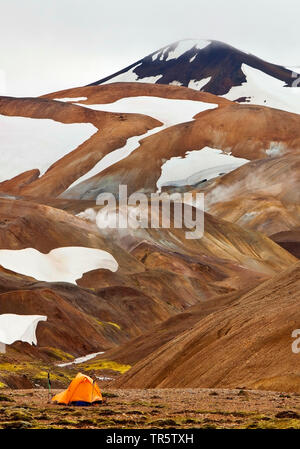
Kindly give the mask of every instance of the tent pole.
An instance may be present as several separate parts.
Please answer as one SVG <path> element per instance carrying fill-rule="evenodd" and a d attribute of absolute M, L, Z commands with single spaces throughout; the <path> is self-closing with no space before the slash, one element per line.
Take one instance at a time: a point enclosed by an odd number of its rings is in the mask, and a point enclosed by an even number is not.
<path fill-rule="evenodd" d="M 51 398 L 51 385 L 50 374 L 48 371 L 48 402 L 50 402 Z"/>

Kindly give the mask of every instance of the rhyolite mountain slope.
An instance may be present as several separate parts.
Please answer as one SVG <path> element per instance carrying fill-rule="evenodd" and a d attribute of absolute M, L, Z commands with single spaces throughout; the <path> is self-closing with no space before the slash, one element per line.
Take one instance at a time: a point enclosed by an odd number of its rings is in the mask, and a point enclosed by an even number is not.
<path fill-rule="evenodd" d="M 197 323 L 157 349 L 140 361 L 117 382 L 117 386 L 124 388 L 171 388 L 187 387 L 192 388 L 202 387 L 211 388 L 244 387 L 254 389 L 264 389 L 284 391 L 300 391 L 298 360 L 299 355 L 292 351 L 292 332 L 299 327 L 299 301 L 298 294 L 300 279 L 300 267 L 299 263 L 255 288 L 227 306 L 205 316 Z"/>
<path fill-rule="evenodd" d="M 222 159 L 222 155 L 226 154 L 237 158 L 236 162 L 266 158 L 293 153 L 299 153 L 300 147 L 300 115 L 261 106 L 232 104 L 227 106 L 211 109 L 196 115 L 192 121 L 175 125 L 162 130 L 141 140 L 135 151 L 131 152 L 128 156 L 98 173 L 92 173 L 91 177 L 83 180 L 70 187 L 61 197 L 72 199 L 96 199 L 101 192 L 109 191 L 117 195 L 119 184 L 127 184 L 129 193 L 140 191 L 147 193 L 152 192 L 165 185 L 175 184 L 179 181 L 182 185 L 182 179 L 197 174 L 196 180 L 200 182 L 207 179 L 207 160 L 212 152 L 220 155 L 219 159 L 214 161 L 215 171 L 212 176 L 217 176 L 223 172 L 226 157 Z M 229 158 L 230 164 L 235 161 Z M 232 171 L 236 166 L 231 167 Z"/>
<path fill-rule="evenodd" d="M 228 221 L 236 223 L 245 228 L 254 229 L 268 235 L 290 231 L 300 226 L 300 155 L 295 153 L 288 155 L 256 160 L 250 162 L 223 176 L 216 179 L 204 189 L 206 201 L 206 210 L 212 214 Z M 201 190 L 201 185 L 197 185 L 197 189 Z"/>

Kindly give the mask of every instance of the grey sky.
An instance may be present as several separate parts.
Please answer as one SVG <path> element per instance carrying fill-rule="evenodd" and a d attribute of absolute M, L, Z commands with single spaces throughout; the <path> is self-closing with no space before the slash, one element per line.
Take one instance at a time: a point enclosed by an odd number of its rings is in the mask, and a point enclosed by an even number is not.
<path fill-rule="evenodd" d="M 300 6 L 299 0 L 252 0 L 245 2 L 238 0 L 93 0 L 0 0 L 0 12 L 1 16 L 0 39 L 1 53 L 0 68 L 6 79 L 6 94 L 20 96 L 40 95 L 52 91 L 85 84 L 106 76 L 165 45 L 184 38 L 204 38 L 221 40 L 272 62 L 293 66 L 300 66 L 299 41 L 299 28 Z"/>

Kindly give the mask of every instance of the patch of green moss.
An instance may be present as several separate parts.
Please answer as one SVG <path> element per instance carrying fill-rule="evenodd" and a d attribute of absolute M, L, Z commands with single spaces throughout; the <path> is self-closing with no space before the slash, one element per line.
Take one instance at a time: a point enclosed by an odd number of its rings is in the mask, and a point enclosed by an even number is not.
<path fill-rule="evenodd" d="M 90 425 L 95 426 L 97 424 L 97 420 L 92 418 L 84 418 L 80 420 L 77 422 L 81 425 L 86 425 L 84 426 Z"/>
<path fill-rule="evenodd" d="M 59 382 L 58 386 L 59 385 L 63 386 L 67 386 L 73 378 L 74 376 L 71 371 L 70 373 L 66 372 L 54 372 L 50 369 L 50 376 L 51 382 Z M 34 372 L 29 375 L 29 376 L 34 383 L 37 383 L 41 385 L 45 388 L 49 387 L 48 386 L 48 371 L 44 370 L 39 370 L 41 371 Z"/>
<path fill-rule="evenodd" d="M 108 398 L 114 398 L 119 397 L 118 394 L 113 393 L 109 392 L 102 392 L 102 396 Z"/>
<path fill-rule="evenodd" d="M 74 359 L 74 357 L 70 354 L 63 351 L 57 348 L 52 347 L 48 347 L 44 349 L 44 352 L 50 356 L 51 357 L 60 361 L 70 361 Z"/>
<path fill-rule="evenodd" d="M 6 362 L 0 364 L 0 371 L 14 372 L 18 372 L 22 370 L 23 368 L 23 364 L 18 364 L 18 365 Z"/>
<path fill-rule="evenodd" d="M 87 362 L 83 364 L 79 364 L 78 367 L 87 371 L 94 370 L 111 370 L 116 371 L 122 374 L 123 374 L 128 371 L 131 367 L 131 365 L 120 364 L 120 363 L 113 361 L 102 359 L 101 360 L 97 360 L 93 362 Z"/>
<path fill-rule="evenodd" d="M 98 413 L 101 415 L 117 415 L 122 413 L 121 411 L 110 409 L 100 409 Z"/>
<path fill-rule="evenodd" d="M 27 410 L 24 408 L 20 408 L 18 409 L 14 409 L 7 411 L 6 416 L 10 419 L 16 421 L 20 420 L 21 421 L 30 421 L 32 418 L 32 414 Z"/>
<path fill-rule="evenodd" d="M 144 412 L 139 410 L 127 410 L 129 411 L 125 411 L 124 413 L 130 415 L 144 415 Z"/>
<path fill-rule="evenodd" d="M 182 420 L 182 424 L 195 424 L 199 422 L 199 421 L 193 418 L 186 418 Z"/>
<path fill-rule="evenodd" d="M 66 370 L 62 368 L 51 365 L 46 365 L 38 361 L 23 361 L 17 364 L 3 362 L 0 366 L 0 371 L 4 381 L 7 375 L 18 375 L 22 374 L 28 379 L 33 382 L 40 384 L 46 388 L 47 386 L 47 382 L 48 372 L 50 372 L 51 380 L 59 382 L 58 386 L 59 385 L 64 386 L 70 383 L 74 376 L 74 372 L 71 370 Z"/>
<path fill-rule="evenodd" d="M 117 323 L 111 322 L 106 322 L 112 326 L 114 326 L 119 330 L 121 330 L 120 324 L 119 326 Z"/>
<path fill-rule="evenodd" d="M 98 420 L 97 421 L 97 426 L 100 427 L 111 426 L 115 426 L 115 422 L 114 420 L 106 419 L 100 419 Z"/>
<path fill-rule="evenodd" d="M 178 424 L 174 419 L 168 418 L 164 418 L 166 419 L 160 419 L 152 421 L 151 420 L 148 424 L 152 426 L 157 426 L 161 427 L 170 426 L 177 426 Z"/>
<path fill-rule="evenodd" d="M 0 394 L 0 402 L 15 402 L 14 399 L 13 399 L 10 397 L 6 395 L 2 394 Z"/>
<path fill-rule="evenodd" d="M 20 429 L 31 428 L 33 425 L 34 424 L 28 421 L 9 421 L 7 422 L 3 422 L 1 423 L 1 427 L 4 429 Z"/>
<path fill-rule="evenodd" d="M 35 376 L 34 375 L 35 379 L 46 379 L 48 376 L 48 372 L 46 371 L 42 371 L 38 372 Z M 52 373 L 52 376 L 50 377 L 55 377 Z"/>
<path fill-rule="evenodd" d="M 60 419 L 53 424 L 55 424 L 61 426 L 72 426 L 77 424 L 77 421 L 70 419 L 69 419 L 63 418 L 65 419 Z"/>
<path fill-rule="evenodd" d="M 106 322 L 98 320 L 96 320 L 98 324 L 100 324 L 102 326 L 107 326 L 105 325 L 113 326 L 119 330 L 121 330 L 120 324 L 119 326 L 117 323 L 108 321 Z"/>
<path fill-rule="evenodd" d="M 300 429 L 300 420 L 298 419 L 278 419 L 274 418 L 273 420 L 272 418 L 267 420 L 263 419 L 255 419 L 249 422 L 248 422 L 246 427 L 250 429 Z"/>

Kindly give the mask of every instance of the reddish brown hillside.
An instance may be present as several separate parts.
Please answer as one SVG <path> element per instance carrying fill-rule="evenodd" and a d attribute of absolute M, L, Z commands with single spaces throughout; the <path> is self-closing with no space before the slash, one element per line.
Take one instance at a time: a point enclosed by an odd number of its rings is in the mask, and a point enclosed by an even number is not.
<path fill-rule="evenodd" d="M 260 106 L 232 104 L 226 107 L 218 108 L 200 113 L 196 120 L 170 127 L 140 141 L 140 146 L 126 158 L 87 180 L 80 183 L 65 193 L 63 197 L 72 199 L 95 199 L 99 193 L 107 191 L 118 194 L 119 184 L 127 184 L 129 193 L 137 191 L 152 192 L 157 190 L 156 183 L 160 177 L 162 165 L 172 157 L 183 157 L 187 151 L 200 150 L 206 146 L 229 152 L 234 156 L 251 160 L 268 158 L 270 150 L 274 156 L 274 148 L 280 148 L 281 154 L 296 154 L 300 152 L 300 115 Z M 197 167 L 199 172 L 202 167 Z"/>
<path fill-rule="evenodd" d="M 226 308 L 211 314 L 204 318 L 191 329 L 186 331 L 161 347 L 136 365 L 118 381 L 118 386 L 136 388 L 167 387 L 242 387 L 287 391 L 300 391 L 299 354 L 292 353 L 292 331 L 299 328 L 300 319 L 299 306 L 300 267 L 299 263 L 257 287 Z"/>

